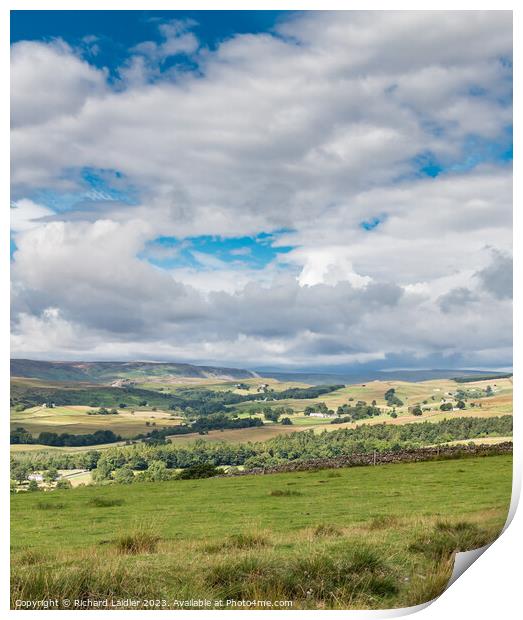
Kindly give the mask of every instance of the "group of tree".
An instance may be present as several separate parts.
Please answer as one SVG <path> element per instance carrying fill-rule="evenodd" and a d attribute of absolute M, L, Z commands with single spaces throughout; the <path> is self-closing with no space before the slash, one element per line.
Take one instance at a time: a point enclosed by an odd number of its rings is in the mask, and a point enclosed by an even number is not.
<path fill-rule="evenodd" d="M 390 408 L 396 406 L 400 407 L 404 404 L 402 400 L 397 396 L 395 388 L 390 388 L 384 393 L 384 398 Z"/>
<path fill-rule="evenodd" d="M 86 413 L 89 415 L 118 415 L 119 413 L 117 409 L 115 408 L 108 409 L 105 407 L 101 407 L 97 410 L 93 410 Z"/>
<path fill-rule="evenodd" d="M 319 402 L 313 405 L 306 406 L 304 410 L 304 415 L 309 416 L 313 413 L 321 413 L 325 415 L 334 415 L 334 410 L 328 408 L 325 402 Z"/>
<path fill-rule="evenodd" d="M 16 492 L 22 489 L 31 492 L 40 490 L 41 487 L 35 478 L 28 480 L 29 476 L 35 473 L 34 468 L 30 467 L 28 463 L 14 461 L 11 465 L 10 480 L 11 478 L 11 492 Z M 46 488 L 67 489 L 72 487 L 71 483 L 68 479 L 61 478 L 56 467 L 50 464 L 49 469 L 42 472 L 42 480 Z"/>
<path fill-rule="evenodd" d="M 27 430 L 22 427 L 18 427 L 10 433 L 10 444 L 38 444 L 56 447 L 77 447 L 110 443 L 121 441 L 122 437 L 109 430 L 100 430 L 87 434 L 77 434 L 63 433 L 59 434 L 52 432 L 44 431 L 34 438 Z"/>
<path fill-rule="evenodd" d="M 292 408 L 288 407 L 280 406 L 276 407 L 264 406 L 262 410 L 263 415 L 266 420 L 277 423 L 281 416 L 293 415 L 294 411 Z M 288 424 L 288 422 L 285 423 Z"/>
<path fill-rule="evenodd" d="M 512 432 L 512 415 L 488 418 L 463 418 L 455 417 L 435 423 L 429 422 L 402 425 L 378 424 L 362 424 L 354 428 L 318 433 L 304 431 L 281 435 L 264 442 L 233 444 L 222 442 L 210 442 L 200 439 L 182 446 L 172 443 L 154 445 L 145 443 L 75 453 L 61 453 L 57 452 L 16 454 L 12 459 L 13 476 L 24 479 L 29 471 L 40 471 L 52 468 L 61 469 L 83 468 L 95 471 L 94 477 L 96 481 L 130 479 L 128 469 L 133 473 L 133 479 L 154 480 L 167 479 L 176 475 L 174 471 L 205 463 L 214 467 L 243 465 L 248 468 L 316 458 L 334 457 L 346 454 L 407 449 L 459 440 L 465 440 L 490 436 L 510 436 Z M 123 467 L 124 473 L 118 473 Z"/>
<path fill-rule="evenodd" d="M 332 420 L 331 423 L 339 423 L 355 421 L 373 417 L 381 414 L 381 409 L 375 406 L 375 400 L 373 404 L 369 405 L 364 401 L 357 401 L 355 405 L 349 404 L 345 404 L 338 407 L 337 412 L 339 419 Z"/>

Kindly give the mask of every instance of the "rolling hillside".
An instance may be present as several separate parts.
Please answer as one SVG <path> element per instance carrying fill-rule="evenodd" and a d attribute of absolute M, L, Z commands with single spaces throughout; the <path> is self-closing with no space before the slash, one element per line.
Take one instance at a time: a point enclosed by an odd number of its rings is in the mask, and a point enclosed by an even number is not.
<path fill-rule="evenodd" d="M 75 362 L 45 361 L 22 359 L 11 359 L 11 377 L 19 377 L 34 378 L 51 381 L 65 381 L 99 383 L 107 383 L 120 379 L 136 380 L 155 377 L 168 377 L 213 378 L 226 380 L 243 379 L 257 377 L 256 373 L 248 370 L 223 367 L 202 366 L 180 363 L 148 362 Z"/>
<path fill-rule="evenodd" d="M 381 371 L 368 369 L 370 370 L 325 373 L 311 372 L 285 372 L 265 370 L 257 370 L 258 374 L 263 377 L 273 378 L 279 381 L 292 381 L 317 385 L 338 383 L 353 384 L 375 381 L 397 381 L 420 382 L 441 379 L 451 379 L 458 378 L 462 381 L 476 381 L 483 378 L 487 379 L 506 378 L 512 376 L 512 373 L 480 370 L 448 369 L 404 370 Z"/>

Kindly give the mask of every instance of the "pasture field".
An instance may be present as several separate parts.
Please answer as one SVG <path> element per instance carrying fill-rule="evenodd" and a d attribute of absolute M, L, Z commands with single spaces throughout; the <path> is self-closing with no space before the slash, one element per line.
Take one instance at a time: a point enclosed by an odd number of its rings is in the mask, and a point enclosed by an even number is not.
<path fill-rule="evenodd" d="M 239 403 L 228 407 L 229 411 L 237 413 L 240 417 L 255 416 L 263 419 L 263 415 L 253 411 L 263 406 L 292 408 L 295 413 L 291 415 L 292 425 L 286 426 L 269 422 L 260 427 L 211 431 L 204 436 L 197 434 L 177 435 L 169 437 L 174 443 L 183 444 L 202 438 L 210 442 L 223 441 L 233 443 L 252 441 L 263 441 L 280 434 L 311 429 L 315 432 L 332 431 L 341 428 L 353 428 L 357 425 L 378 423 L 397 424 L 415 423 L 426 420 L 435 422 L 454 417 L 488 417 L 512 414 L 512 378 L 458 383 L 450 379 L 419 382 L 393 381 L 373 381 L 366 384 L 350 385 L 314 399 L 289 399 L 264 402 L 260 394 L 260 401 Z M 87 416 L 92 407 L 73 405 L 50 409 L 35 407 L 19 412 L 11 410 L 11 429 L 22 426 L 34 435 L 44 431 L 60 433 L 84 434 L 100 430 L 110 430 L 126 438 L 151 431 L 155 427 L 179 425 L 183 421 L 164 410 L 152 411 L 151 407 L 119 410 L 118 416 Z M 308 387 L 304 384 L 257 378 L 235 381 L 217 382 L 215 378 L 174 378 L 167 380 L 162 376 L 139 385 L 148 389 L 162 389 L 164 393 L 174 393 L 182 387 L 200 387 L 216 391 L 232 390 L 241 393 L 254 393 L 233 388 L 237 383 L 247 383 L 255 389 L 261 382 L 267 383 L 276 391 L 297 387 Z M 380 416 L 342 424 L 331 424 L 329 419 L 306 416 L 302 413 L 306 407 L 322 402 L 335 411 L 341 404 L 353 404 L 359 400 L 363 400 L 370 404 L 374 399 L 383 412 Z M 466 408 L 460 411 L 441 412 L 439 408 L 442 398 L 452 400 L 449 394 L 461 389 L 483 393 L 489 384 L 494 391 L 492 396 L 468 399 Z M 398 418 L 391 418 L 384 397 L 385 392 L 392 386 L 405 405 L 396 408 Z M 14 453 L 52 449 L 31 445 L 15 445 L 11 448 Z M 408 407 L 418 403 L 431 410 L 418 417 L 409 414 Z M 89 448 L 55 448 L 55 450 L 76 450 L 91 449 Z M 25 378 L 24 382 L 44 383 Z M 481 406 L 470 407 L 471 402 Z"/>
<path fill-rule="evenodd" d="M 512 379 L 505 378 L 494 381 L 480 381 L 461 384 L 451 380 L 436 380 L 421 382 L 391 381 L 374 381 L 366 384 L 350 385 L 330 393 L 322 395 L 315 399 L 298 399 L 280 400 L 275 404 L 291 407 L 297 412 L 303 412 L 305 408 L 319 402 L 324 402 L 331 409 L 335 410 L 353 398 L 355 402 L 359 400 L 365 401 L 369 404 L 375 399 L 378 407 L 383 408 L 387 407 L 384 395 L 388 389 L 395 388 L 397 396 L 405 403 L 402 407 L 396 407 L 398 416 L 407 414 L 408 407 L 417 404 L 438 410 L 442 398 L 450 399 L 449 392 L 455 393 L 459 389 L 471 390 L 475 389 L 484 390 L 489 385 L 495 390 L 493 396 L 471 399 L 471 402 L 480 403 L 482 409 L 471 413 L 489 417 L 495 415 L 504 415 L 512 412 Z M 426 406 L 422 403 L 426 400 Z"/>
<path fill-rule="evenodd" d="M 451 552 L 479 547 L 496 538 L 505 521 L 511 496 L 512 458 L 507 455 L 427 462 L 253 476 L 85 487 L 64 491 L 15 494 L 11 500 L 12 554 L 12 599 L 68 598 L 81 600 L 110 597 L 165 600 L 165 608 L 173 608 L 175 599 L 292 601 L 292 608 L 385 608 L 419 604 L 437 596 L 447 583 L 452 567 Z"/>
<path fill-rule="evenodd" d="M 175 426 L 181 423 L 180 419 L 174 417 L 165 411 L 118 409 L 118 415 L 89 415 L 88 412 L 96 411 L 96 408 L 78 405 L 70 405 L 51 408 L 35 407 L 19 412 L 11 411 L 11 429 L 21 426 L 34 435 L 47 431 L 58 433 L 83 434 L 92 433 L 98 430 L 111 430 L 125 438 L 152 431 L 151 425 L 154 423 L 157 427 L 168 426 Z"/>
<path fill-rule="evenodd" d="M 187 377 L 158 377 L 156 378 L 150 377 L 143 380 L 138 380 L 135 384 L 137 388 L 155 391 L 162 391 L 166 393 L 174 393 L 180 389 L 199 387 L 204 387 L 208 389 L 214 389 L 214 386 L 218 385 L 222 386 L 224 383 L 217 383 L 215 378 Z"/>
<path fill-rule="evenodd" d="M 490 437 L 476 438 L 472 438 L 465 440 L 457 440 L 446 442 L 445 445 L 464 445 L 472 443 L 476 445 L 494 445 L 506 442 L 510 442 L 514 440 L 512 436 L 501 436 L 499 437 Z"/>
<path fill-rule="evenodd" d="M 231 391 L 238 394 L 256 394 L 256 388 L 263 384 L 268 385 L 270 389 L 278 392 L 291 388 L 303 388 L 310 387 L 310 384 L 294 381 L 281 381 L 277 379 L 262 377 L 223 381 L 211 378 L 169 377 L 168 379 L 164 378 L 149 379 L 146 381 L 137 383 L 137 387 L 155 390 L 160 386 L 167 390 L 174 392 L 175 390 L 191 387 L 203 387 L 216 391 Z M 251 389 L 236 388 L 240 384 L 249 385 Z"/>
<path fill-rule="evenodd" d="M 61 478 L 67 480 L 71 482 L 72 488 L 82 484 L 92 484 L 92 475 L 90 471 L 82 470 L 62 470 L 58 472 L 61 474 Z"/>
<path fill-rule="evenodd" d="M 355 428 L 360 425 L 385 423 L 395 425 L 399 424 L 418 423 L 422 421 L 439 421 L 453 417 L 453 413 L 443 412 L 433 412 L 420 417 L 409 415 L 400 416 L 394 420 L 387 415 L 377 416 L 371 419 L 332 425 L 329 420 L 297 415 L 291 417 L 294 425 L 285 425 L 273 423 L 267 423 L 260 427 L 237 429 L 213 430 L 202 436 L 196 433 L 192 433 L 184 435 L 172 435 L 168 438 L 173 444 L 180 445 L 187 444 L 199 440 L 210 442 L 241 443 L 248 442 L 265 441 L 274 437 L 295 432 L 311 430 L 316 433 L 335 431 L 341 429 Z M 473 417 L 465 415 L 460 412 L 458 417 Z M 475 417 L 490 417 L 485 415 Z"/>
<path fill-rule="evenodd" d="M 251 441 L 265 441 L 277 436 L 294 432 L 298 430 L 305 430 L 291 425 L 289 426 L 278 424 L 269 423 L 259 427 L 255 427 L 239 429 L 235 429 L 213 430 L 202 436 L 196 433 L 168 436 L 173 444 L 180 445 L 191 443 L 197 440 L 202 440 L 209 442 L 243 443 Z"/>
<path fill-rule="evenodd" d="M 60 452 L 69 453 L 82 452 L 92 450 L 98 451 L 107 449 L 126 445 L 130 440 L 123 440 L 118 442 L 92 445 L 88 446 L 62 447 L 50 446 L 39 444 L 10 444 L 10 453 L 13 455 L 24 453 L 37 453 Z"/>
<path fill-rule="evenodd" d="M 267 402 L 269 406 L 282 406 L 294 408 L 295 414 L 290 416 L 293 426 L 269 423 L 261 427 L 210 432 L 203 438 L 207 441 L 222 441 L 234 443 L 249 441 L 263 441 L 279 434 L 311 429 L 315 432 L 332 431 L 341 428 L 353 428 L 357 425 L 382 423 L 395 424 L 415 423 L 426 420 L 435 422 L 451 418 L 457 415 L 461 417 L 490 417 L 512 414 L 512 380 L 507 378 L 494 381 L 479 381 L 460 384 L 452 380 L 438 380 L 415 383 L 398 381 L 394 382 L 373 381 L 367 384 L 348 386 L 334 392 L 322 395 L 315 399 L 292 399 Z M 364 400 L 368 403 L 375 399 L 378 407 L 386 408 L 385 393 L 391 387 L 395 388 L 398 395 L 404 402 L 404 406 L 395 408 L 399 417 L 394 419 L 387 413 L 371 418 L 343 424 L 331 424 L 329 419 L 317 418 L 303 415 L 304 408 L 324 401 L 328 407 L 335 410 L 342 404 Z M 438 409 L 442 398 L 450 399 L 448 392 L 455 393 L 459 388 L 485 390 L 490 384 L 495 391 L 493 396 L 471 400 L 476 403 L 480 403 L 481 407 L 468 408 L 457 412 L 443 412 Z M 240 417 L 249 416 L 264 417 L 260 414 L 250 412 L 255 409 L 261 404 L 248 402 L 232 406 L 231 410 L 241 411 Z M 431 411 L 426 412 L 420 417 L 409 414 L 408 407 L 427 400 L 427 407 L 432 407 Z M 172 443 L 186 444 L 200 437 L 195 434 L 180 436 L 170 436 Z M 304 387 L 303 384 L 292 384 L 287 381 L 279 391 L 293 387 Z M 254 383 L 258 380 L 248 380 Z"/>

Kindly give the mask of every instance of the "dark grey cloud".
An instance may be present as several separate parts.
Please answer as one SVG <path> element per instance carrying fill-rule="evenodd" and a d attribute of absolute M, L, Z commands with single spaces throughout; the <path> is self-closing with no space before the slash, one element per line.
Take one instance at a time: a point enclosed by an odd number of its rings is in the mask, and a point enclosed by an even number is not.
<path fill-rule="evenodd" d="M 512 299 L 513 293 L 513 260 L 511 256 L 497 250 L 492 250 L 492 262 L 486 267 L 476 273 L 477 278 L 479 279 L 484 289 L 498 299 Z"/>
<path fill-rule="evenodd" d="M 456 311 L 464 310 L 466 305 L 478 300 L 478 297 L 470 290 L 464 287 L 458 287 L 451 290 L 447 293 L 438 298 L 439 305 L 442 311 L 446 313 L 450 313 L 455 310 Z"/>

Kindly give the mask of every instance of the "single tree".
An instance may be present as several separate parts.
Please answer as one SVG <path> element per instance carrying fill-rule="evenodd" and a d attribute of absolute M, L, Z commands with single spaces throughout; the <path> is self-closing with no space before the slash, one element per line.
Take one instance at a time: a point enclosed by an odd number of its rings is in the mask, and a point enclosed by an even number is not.
<path fill-rule="evenodd" d="M 115 482 L 122 484 L 131 484 L 134 480 L 134 473 L 129 467 L 125 466 L 117 470 L 114 474 L 114 478 Z"/>
<path fill-rule="evenodd" d="M 53 467 L 44 472 L 43 477 L 44 481 L 48 483 L 52 483 L 53 482 L 57 479 L 59 475 L 57 469 Z"/>
<path fill-rule="evenodd" d="M 56 485 L 56 489 L 66 490 L 72 488 L 72 484 L 70 480 L 65 479 L 61 479 L 57 481 Z"/>

